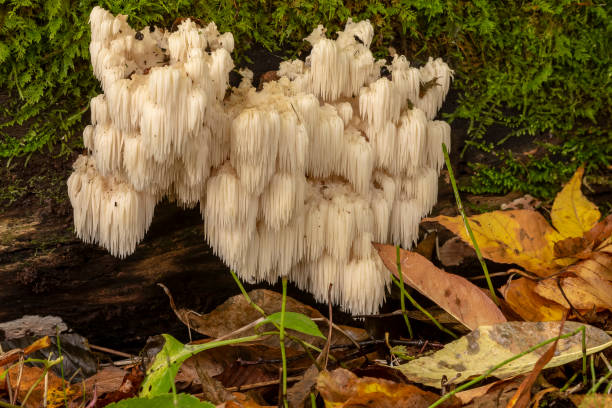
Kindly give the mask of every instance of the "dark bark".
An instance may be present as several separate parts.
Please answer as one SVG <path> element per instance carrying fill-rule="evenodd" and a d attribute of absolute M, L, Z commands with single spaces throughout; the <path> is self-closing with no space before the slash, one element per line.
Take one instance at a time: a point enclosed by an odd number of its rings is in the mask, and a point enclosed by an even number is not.
<path fill-rule="evenodd" d="M 205 243 L 201 218 L 197 209 L 184 211 L 169 203 L 158 205 L 153 223 L 143 242 L 139 244 L 134 254 L 122 260 L 113 257 L 100 247 L 83 243 L 74 236 L 71 216 L 39 210 L 36 214 L 26 214 L 17 208 L 0 216 L 0 322 L 15 319 L 27 314 L 58 315 L 71 327 L 76 328 L 92 340 L 105 345 L 133 343 L 135 347 L 143 344 L 144 336 L 171 331 L 186 334 L 186 330 L 175 317 L 162 290 L 156 285 L 159 281 L 169 287 L 177 301 L 201 312 L 209 309 L 239 291 L 226 268 Z"/>

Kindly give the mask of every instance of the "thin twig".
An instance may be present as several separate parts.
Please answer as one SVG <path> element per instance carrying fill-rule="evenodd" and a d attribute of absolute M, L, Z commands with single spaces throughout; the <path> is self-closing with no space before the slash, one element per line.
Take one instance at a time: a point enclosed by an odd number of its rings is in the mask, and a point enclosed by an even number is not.
<path fill-rule="evenodd" d="M 130 354 L 115 350 L 105 347 L 89 344 L 89 347 L 94 350 L 100 351 L 108 354 L 115 355 L 120 357 L 129 358 L 134 358 L 135 356 Z"/>

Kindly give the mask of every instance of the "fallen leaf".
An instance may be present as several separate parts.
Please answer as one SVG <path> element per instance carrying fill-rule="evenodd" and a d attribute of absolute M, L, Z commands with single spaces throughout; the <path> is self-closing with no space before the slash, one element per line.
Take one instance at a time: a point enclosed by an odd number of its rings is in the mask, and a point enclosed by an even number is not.
<path fill-rule="evenodd" d="M 436 267 L 429 261 L 420 255 L 406 250 L 400 250 L 401 268 L 404 282 L 429 298 L 470 329 L 474 329 L 482 325 L 489 325 L 506 321 L 505 317 L 492 300 L 476 286 L 463 277 L 445 272 Z M 390 245 L 374 244 L 385 265 L 394 275 L 398 277 L 396 248 Z"/>
<path fill-rule="evenodd" d="M 487 258 L 499 263 L 517 264 L 539 276 L 546 277 L 558 271 L 568 263 L 556 259 L 554 253 L 554 243 L 563 237 L 552 228 L 540 213 L 530 210 L 511 210 L 509 211 L 494 211 L 469 217 L 468 220 L 482 254 Z M 426 221 L 436 221 L 453 232 L 469 245 L 473 243 L 468 235 L 461 216 L 452 217 L 444 216 L 439 216 L 434 218 L 427 218 Z"/>
<path fill-rule="evenodd" d="M 510 281 L 500 289 L 500 291 L 506 302 L 514 312 L 527 321 L 558 321 L 562 319 L 568 309 L 555 302 L 538 295 L 535 291 L 537 283 L 527 278 L 521 278 Z"/>
<path fill-rule="evenodd" d="M 581 182 L 584 171 L 584 167 L 579 167 L 572 178 L 564 187 L 560 193 L 556 197 L 551 210 L 551 218 L 553 226 L 565 237 L 580 237 L 594 226 L 601 216 L 597 206 L 586 199 L 581 190 Z"/>
<path fill-rule="evenodd" d="M 440 389 L 443 376 L 450 379 L 458 376 L 464 381 L 483 374 L 496 365 L 546 340 L 556 337 L 559 331 L 560 322 L 506 322 L 491 326 L 482 326 L 465 336 L 449 344 L 432 354 L 411 361 L 398 367 L 409 380 Z M 566 322 L 563 330 L 564 334 L 572 332 L 585 325 L 587 354 L 598 352 L 612 345 L 612 338 L 601 329 L 575 322 Z M 557 353 L 546 367 L 553 367 L 565 364 L 582 357 L 582 336 L 579 332 L 577 335 L 559 341 Z M 501 367 L 492 373 L 495 378 L 506 378 L 531 371 L 539 357 L 545 351 L 541 348 Z"/>
<path fill-rule="evenodd" d="M 93 395 L 94 386 L 96 387 L 98 396 L 118 390 L 122 384 L 127 371 L 114 366 L 109 366 L 100 370 L 99 372 L 85 380 L 85 395 Z"/>
<path fill-rule="evenodd" d="M 438 258 L 444 266 L 453 266 L 460 265 L 467 258 L 476 258 L 477 256 L 473 248 L 464 242 L 458 237 L 453 237 L 445 242 L 439 249 L 438 254 Z"/>
<path fill-rule="evenodd" d="M 502 204 L 500 208 L 502 210 L 523 209 L 534 210 L 541 205 L 541 201 L 535 198 L 528 194 L 524 195 L 524 196 L 517 198 L 510 202 L 506 204 Z"/>
<path fill-rule="evenodd" d="M 464 405 L 471 403 L 474 400 L 488 394 L 492 394 L 495 392 L 494 388 L 507 390 L 509 388 L 513 390 L 517 390 L 520 383 L 522 377 L 516 377 L 502 380 L 498 380 L 489 384 L 482 386 L 474 388 L 470 388 L 466 390 L 456 393 L 455 395 L 461 402 Z"/>
<path fill-rule="evenodd" d="M 573 394 L 569 396 L 575 404 L 580 408 L 601 408 L 608 407 L 612 406 L 612 394 L 603 394 L 581 395 Z"/>
<path fill-rule="evenodd" d="M 503 407 L 511 398 L 518 388 L 523 377 L 523 376 L 502 380 L 499 380 L 487 385 L 463 391 L 456 394 L 456 395 L 464 404 L 463 408 L 494 408 Z"/>
<path fill-rule="evenodd" d="M 335 408 L 362 407 L 385 408 L 399 407 L 414 408 L 426 408 L 441 397 L 429 391 L 424 391 L 413 385 L 398 383 L 382 379 L 370 378 L 359 378 L 351 372 L 345 369 L 340 368 L 331 372 L 325 371 L 321 372 L 317 378 L 317 389 L 325 401 L 326 406 L 331 406 Z M 457 398 L 453 397 L 440 405 L 440 407 L 460 407 L 461 403 Z"/>
<path fill-rule="evenodd" d="M 316 384 L 317 378 L 319 371 L 315 364 L 312 364 L 305 372 L 302 379 L 290 387 L 287 391 L 287 399 L 290 407 L 303 407 L 306 401 L 309 399 L 310 395 Z"/>
<path fill-rule="evenodd" d="M 242 393 L 234 392 L 233 394 L 234 400 L 227 401 L 224 408 L 276 408 L 276 406 L 261 405 L 256 402 L 250 397 L 247 395 Z"/>
<path fill-rule="evenodd" d="M 568 300 L 575 309 L 584 310 L 610 308 L 607 302 L 597 296 L 598 289 L 592 286 L 584 280 L 578 277 L 569 276 L 560 279 L 563 294 L 560 289 L 556 278 L 545 279 L 537 283 L 534 291 L 540 296 L 555 302 L 564 307 L 569 308 Z"/>
<path fill-rule="evenodd" d="M 540 357 L 531 371 L 521 383 L 518 389 L 508 403 L 506 408 L 528 408 L 531 398 L 531 389 L 543 369 L 553 357 L 559 340 L 557 339 L 552 344 Z M 558 335 L 561 335 L 565 321 L 562 321 Z"/>
<path fill-rule="evenodd" d="M 33 367 L 25 365 L 17 364 L 8 369 L 8 375 L 10 383 L 12 387 L 12 392 L 17 392 L 17 400 L 27 408 L 38 408 L 44 405 L 48 407 L 60 407 L 64 405 L 64 381 L 49 370 L 45 375 L 43 368 L 37 367 Z M 66 384 L 66 397 L 70 400 L 80 395 L 80 390 L 76 387 Z M 44 378 L 46 374 L 47 378 L 47 392 L 45 395 L 45 383 Z M 25 403 L 23 403 L 26 396 L 31 390 L 31 392 Z M 0 370 L 0 375 L 4 372 Z M 17 384 L 19 384 L 19 388 L 17 390 Z M 45 399 L 48 401 L 44 404 Z"/>

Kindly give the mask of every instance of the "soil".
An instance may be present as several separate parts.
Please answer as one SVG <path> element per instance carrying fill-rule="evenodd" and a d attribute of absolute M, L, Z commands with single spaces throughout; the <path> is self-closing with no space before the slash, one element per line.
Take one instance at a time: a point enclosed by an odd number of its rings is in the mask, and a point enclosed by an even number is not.
<path fill-rule="evenodd" d="M 198 208 L 184 211 L 166 200 L 157 206 L 153 223 L 144 240 L 132 255 L 123 260 L 115 258 L 96 245 L 85 244 L 74 236 L 72 224 L 72 209 L 68 200 L 65 183 L 71 171 L 71 165 L 80 152 L 76 151 L 60 157 L 47 153 L 35 153 L 29 159 L 21 158 L 0 161 L 0 305 L 0 323 L 31 314 L 60 316 L 69 327 L 88 338 L 91 343 L 127 350 L 138 350 L 149 336 L 161 333 L 170 333 L 185 341 L 188 332 L 174 315 L 162 290 L 156 284 L 161 282 L 170 289 L 179 307 L 186 307 L 205 314 L 229 297 L 239 292 L 228 270 L 204 241 L 202 221 Z M 468 177 L 467 161 L 492 162 L 494 157 L 470 152 L 459 160 L 468 125 L 465 121 L 458 120 L 453 123 L 451 156 L 459 178 Z M 256 62 L 251 68 L 257 81 L 264 73 L 277 68 L 281 58 L 260 49 L 253 49 L 249 57 Z M 439 185 L 439 202 L 434 214 L 456 215 L 456 209 L 447 173 L 443 170 Z M 519 196 L 515 193 L 505 197 L 467 197 L 477 207 L 494 208 Z M 508 147 L 524 153 L 533 149 L 533 141 L 511 138 L 506 143 Z M 292 288 L 290 295 L 327 313 L 327 306 L 316 303 L 309 295 Z M 452 271 L 473 274 L 479 274 L 477 262 L 473 260 Z M 443 109 L 449 113 L 457 105 L 457 95 L 451 92 Z M 490 138 L 497 141 L 507 133 L 508 129 L 493 129 Z M 340 322 L 349 320 L 348 316 L 335 311 L 334 320 Z M 384 309 L 390 311 L 397 308 L 391 296 Z M 440 243 L 451 237 L 449 232 L 440 231 Z M 506 270 L 508 266 L 492 265 L 491 272 Z M 14 135 L 24 134 L 24 127 L 15 127 L 12 131 Z"/>

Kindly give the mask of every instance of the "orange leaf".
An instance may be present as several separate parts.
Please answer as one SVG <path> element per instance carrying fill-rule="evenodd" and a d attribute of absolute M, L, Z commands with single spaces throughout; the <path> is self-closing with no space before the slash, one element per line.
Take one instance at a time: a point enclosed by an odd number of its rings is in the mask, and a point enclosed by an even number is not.
<path fill-rule="evenodd" d="M 540 213 L 530 210 L 512 210 L 510 211 L 494 211 L 469 217 L 469 222 L 483 256 L 496 262 L 520 265 L 527 270 L 543 277 L 548 276 L 560 270 L 563 266 L 569 264 L 555 259 L 554 250 L 554 243 L 562 238 L 560 234 L 552 228 Z M 456 234 L 467 244 L 472 245 L 472 242 L 467 233 L 461 216 L 453 217 L 439 216 L 434 218 L 428 218 L 427 221 L 436 221 Z"/>
<path fill-rule="evenodd" d="M 439 395 L 421 389 L 413 385 L 397 383 L 389 380 L 365 377 L 360 379 L 353 373 L 345 369 L 340 368 L 330 372 L 324 371 L 320 373 L 317 379 L 317 388 L 324 400 L 326 407 L 343 408 L 367 407 L 380 408 L 404 407 L 419 408 L 426 408 L 438 399 Z M 457 398 L 453 397 L 440 405 L 440 407 L 460 407 L 461 403 Z"/>
<path fill-rule="evenodd" d="M 498 323 L 505 322 L 506 318 L 495 304 L 481 289 L 462 277 L 448 273 L 434 266 L 430 261 L 418 254 L 404 250 L 400 250 L 401 268 L 404 282 L 429 298 L 466 326 L 472 330 L 482 325 L 492 325 Z M 374 244 L 385 265 L 394 275 L 398 276 L 396 257 L 396 248 L 390 245 Z"/>
<path fill-rule="evenodd" d="M 568 310 L 557 303 L 542 297 L 535 293 L 536 282 L 526 278 L 521 278 L 511 281 L 501 288 L 500 290 L 505 300 L 513 311 L 527 321 L 560 321 Z"/>

